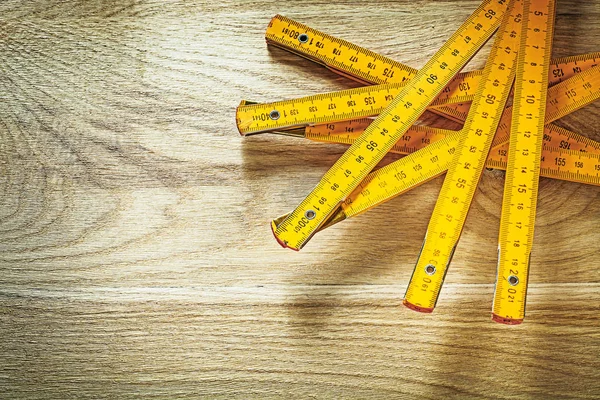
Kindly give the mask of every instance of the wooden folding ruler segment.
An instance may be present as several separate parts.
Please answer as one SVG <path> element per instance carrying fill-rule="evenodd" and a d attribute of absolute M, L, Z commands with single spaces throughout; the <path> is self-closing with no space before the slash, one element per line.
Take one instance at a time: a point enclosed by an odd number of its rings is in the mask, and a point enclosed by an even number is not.
<path fill-rule="evenodd" d="M 500 228 L 498 264 L 498 273 L 493 308 L 493 319 L 498 322 L 509 324 L 521 323 L 525 314 L 525 301 L 536 211 L 538 187 L 543 139 L 544 121 L 549 117 L 546 113 L 546 91 L 554 27 L 555 4 L 553 0 L 531 0 L 524 3 L 523 34 L 519 55 L 515 85 L 514 106 Z"/>

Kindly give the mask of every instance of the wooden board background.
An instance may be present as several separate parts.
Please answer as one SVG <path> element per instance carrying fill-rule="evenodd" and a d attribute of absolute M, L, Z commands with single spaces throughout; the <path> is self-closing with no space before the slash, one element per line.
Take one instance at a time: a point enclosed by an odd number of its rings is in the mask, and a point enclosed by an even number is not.
<path fill-rule="evenodd" d="M 272 238 L 268 221 L 292 209 L 343 151 L 343 146 L 308 143 L 300 139 L 265 135 L 242 139 L 235 130 L 234 111 L 240 100 L 271 101 L 352 87 L 358 85 L 300 58 L 264 44 L 264 30 L 273 14 L 280 13 L 419 68 L 478 4 L 476 0 L 341 2 L 224 1 L 4 0 L 0 6 L 0 396 L 4 398 L 445 398 L 596 398 L 600 396 L 600 188 L 542 179 L 526 323 L 513 328 L 490 322 L 503 172 L 485 172 L 435 313 L 424 316 L 400 306 L 442 179 L 437 179 L 365 215 L 331 228 L 298 253 L 280 248 Z M 554 57 L 600 50 L 600 1 L 559 0 Z M 600 141 L 600 104 L 592 105 L 558 122 L 562 125 Z M 481 68 L 486 54 L 476 57 L 467 69 Z M 430 124 L 457 127 L 427 115 Z"/>

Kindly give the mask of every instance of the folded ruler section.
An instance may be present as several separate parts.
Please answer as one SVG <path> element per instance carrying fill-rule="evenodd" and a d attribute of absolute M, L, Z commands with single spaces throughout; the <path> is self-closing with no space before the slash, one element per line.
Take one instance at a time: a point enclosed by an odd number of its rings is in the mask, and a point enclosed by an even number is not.
<path fill-rule="evenodd" d="M 520 48 L 515 86 L 514 106 L 505 185 L 500 226 L 498 271 L 493 308 L 493 320 L 504 324 L 517 324 L 522 322 L 525 314 L 525 300 L 527 287 L 529 264 L 533 238 L 544 127 L 544 121 L 546 117 L 546 98 L 553 33 L 555 9 L 554 0 L 526 0 L 524 4 L 523 27 L 523 35 Z"/>
<path fill-rule="evenodd" d="M 442 284 L 460 236 L 473 197 L 485 165 L 489 150 L 509 96 L 514 80 L 521 28 L 523 5 L 520 0 L 512 0 L 510 4 L 490 53 L 465 125 L 459 139 L 426 233 L 426 237 L 405 295 L 403 304 L 416 311 L 425 312 L 432 312 L 437 301 Z"/>
<path fill-rule="evenodd" d="M 360 183 L 375 165 L 379 162 L 398 140 L 414 123 L 426 108 L 490 37 L 498 27 L 507 7 L 506 0 L 487 0 L 482 4 L 419 72 L 394 99 L 391 103 L 365 131 L 324 176 L 307 198 L 279 225 L 272 223 L 273 233 L 281 245 L 298 251 L 327 220 L 338 206 Z"/>
<path fill-rule="evenodd" d="M 554 0 L 484 0 L 481 5 L 420 71 L 282 16 L 273 17 L 266 32 L 267 42 L 319 63 L 340 74 L 372 86 L 265 104 L 242 101 L 235 115 L 241 135 L 270 132 L 332 143 L 344 143 L 351 146 L 295 210 L 272 221 L 273 233 L 281 246 L 300 250 L 315 233 L 343 220 L 360 214 L 443 173 L 448 172 L 433 212 L 422 249 L 404 299 L 404 304 L 415 311 L 428 312 L 433 310 L 484 167 L 507 170 L 499 242 L 498 276 L 491 319 L 504 324 L 519 324 L 523 319 L 536 209 L 539 176 L 600 186 L 600 144 L 550 123 L 600 98 L 600 53 L 587 54 L 550 61 L 555 8 Z M 413 125 L 426 108 L 464 124 L 463 130 L 453 131 Z M 499 27 L 500 29 L 484 70 L 461 73 L 461 69 Z M 371 172 L 388 151 L 407 155 L 403 158 Z M 513 106 L 505 107 L 512 88 L 514 95 Z"/>

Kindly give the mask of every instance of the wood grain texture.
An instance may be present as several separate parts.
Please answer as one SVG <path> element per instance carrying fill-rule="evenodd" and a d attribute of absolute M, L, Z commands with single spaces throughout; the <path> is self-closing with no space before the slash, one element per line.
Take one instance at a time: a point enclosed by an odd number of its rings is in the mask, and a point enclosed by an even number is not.
<path fill-rule="evenodd" d="M 4 0 L 0 8 L 0 398 L 326 398 L 596 398 L 600 396 L 600 230 L 600 188 L 542 178 L 526 323 L 513 328 L 490 322 L 504 173 L 486 170 L 434 315 L 417 314 L 401 306 L 401 298 L 413 268 L 442 179 L 437 179 L 370 212 L 319 234 L 301 253 L 281 249 L 270 235 L 269 220 L 294 208 L 345 148 L 268 135 L 242 139 L 236 132 L 234 114 L 239 100 L 271 101 L 358 86 L 304 59 L 264 45 L 264 30 L 273 14 L 285 15 L 419 68 L 476 7 L 479 1 L 278 2 L 274 1 L 115 1 Z M 559 0 L 553 57 L 600 51 L 600 1 Z M 593 104 L 558 123 L 600 141 L 600 104 Z M 458 127 L 429 114 L 423 118 L 435 126 Z M 486 54 L 477 56 L 466 69 L 481 68 Z"/>

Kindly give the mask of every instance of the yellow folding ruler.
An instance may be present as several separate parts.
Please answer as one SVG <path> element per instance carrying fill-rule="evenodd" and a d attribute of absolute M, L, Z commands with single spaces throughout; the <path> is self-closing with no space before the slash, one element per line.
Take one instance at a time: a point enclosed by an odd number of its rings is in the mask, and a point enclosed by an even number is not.
<path fill-rule="evenodd" d="M 600 186 L 600 143 L 547 123 L 563 116 L 600 97 L 600 68 L 595 68 L 600 53 L 570 57 L 549 62 L 555 4 L 549 0 L 485 1 L 424 67 L 419 71 L 281 16 L 274 17 L 267 30 L 267 42 L 315 61 L 341 74 L 362 82 L 380 85 L 267 104 L 242 103 L 237 111 L 237 124 L 241 135 L 272 132 L 329 142 L 346 143 L 352 145 L 296 210 L 273 221 L 272 230 L 282 246 L 298 250 L 318 231 L 344 219 L 359 214 L 450 169 L 428 229 L 426 240 L 406 295 L 405 304 L 420 311 L 432 311 L 473 194 L 465 189 L 476 188 L 483 166 L 508 170 L 507 175 L 515 175 L 522 186 L 506 183 L 501 228 L 508 226 L 506 237 L 511 245 L 526 243 L 521 252 L 507 246 L 509 255 L 527 255 L 527 265 L 516 270 L 514 264 L 502 263 L 503 230 L 500 234 L 498 276 L 493 313 L 494 321 L 511 324 L 522 322 L 538 179 L 539 175 Z M 473 109 L 462 131 L 450 131 L 411 125 L 426 108 L 458 121 L 465 121 L 471 100 Z M 458 72 L 503 22 L 485 70 L 466 73 Z M 519 216 L 520 227 L 511 227 L 506 197 L 522 195 L 530 187 L 532 193 L 527 197 L 534 211 Z M 410 155 L 373 172 L 368 173 L 388 151 Z M 518 72 L 515 93 L 515 116 L 510 108 L 504 109 L 515 67 Z M 461 199 L 452 185 L 462 184 L 466 194 Z M 522 143 L 533 136 L 537 138 L 523 152 Z M 529 175 L 530 186 L 520 180 L 519 172 Z M 521 157 L 524 164 L 515 168 L 514 158 Z M 520 233 L 525 219 L 529 233 Z M 517 63 L 516 47 L 529 49 L 519 53 Z M 356 119 L 380 114 L 377 119 Z M 522 26 L 523 33 L 519 47 L 519 30 Z M 437 210 L 444 219 L 435 220 Z M 440 234 L 430 239 L 431 232 Z"/>
<path fill-rule="evenodd" d="M 421 70 L 405 86 L 389 105 L 342 156 L 325 175 L 310 194 L 287 218 L 277 225 L 272 223 L 273 233 L 281 245 L 298 251 L 331 215 L 342 201 L 352 192 L 398 140 L 413 124 L 450 81 L 497 29 L 507 8 L 507 2 L 503 0 L 487 0 L 479 7 Z"/>
<path fill-rule="evenodd" d="M 524 2 L 523 25 L 523 33 L 515 83 L 514 108 L 511 130 L 505 186 L 500 226 L 498 272 L 493 308 L 493 319 L 498 322 L 509 324 L 517 324 L 523 321 L 525 311 L 525 303 L 530 257 L 532 246 L 536 210 L 538 186 L 543 138 L 544 120 L 549 117 L 546 113 L 546 90 L 553 34 L 555 7 L 554 0 L 532 0 Z"/>

